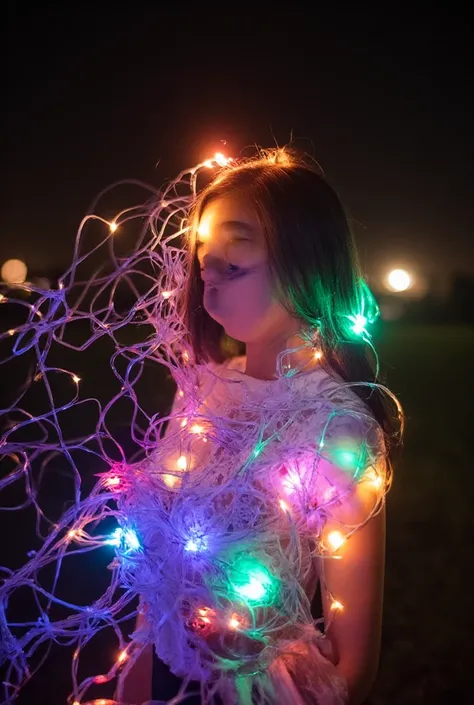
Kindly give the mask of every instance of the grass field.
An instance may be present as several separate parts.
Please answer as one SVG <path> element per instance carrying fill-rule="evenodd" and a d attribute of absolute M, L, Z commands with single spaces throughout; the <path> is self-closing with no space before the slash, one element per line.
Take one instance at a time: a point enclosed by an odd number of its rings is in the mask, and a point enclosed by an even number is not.
<path fill-rule="evenodd" d="M 471 677 L 467 658 L 471 648 L 472 592 L 468 577 L 474 479 L 470 445 L 472 436 L 474 385 L 471 369 L 474 359 L 474 329 L 465 327 L 408 326 L 392 324 L 386 327 L 377 343 L 382 371 L 387 373 L 387 384 L 400 399 L 406 414 L 406 433 L 403 454 L 395 468 L 394 482 L 388 498 L 388 534 L 383 646 L 379 675 L 369 705 L 462 705 L 467 702 L 468 683 Z M 18 701 L 21 705 L 63 705 L 70 688 L 69 664 L 70 652 L 55 647 L 41 676 L 32 681 Z M 76 371 L 84 380 L 83 393 L 107 399 L 113 389 L 111 381 L 100 372 L 109 352 L 104 348 L 73 356 L 61 365 Z M 16 536 L 16 542 L 4 542 L 5 560 L 18 565 L 32 543 L 31 518 L 10 515 L 2 519 L 3 536 Z M 96 559 L 95 555 L 82 562 L 68 578 L 77 586 L 76 598 L 87 603 L 93 589 L 101 586 L 107 559 Z M 164 409 L 170 401 L 172 386 L 161 378 L 147 377 L 140 382 L 141 393 L 150 409 Z M 110 649 L 105 641 L 88 655 L 96 673 L 98 663 L 110 664 Z M 60 485 L 50 488 L 52 504 L 62 502 Z M 89 481 L 95 469 L 90 464 L 84 471 Z"/>
<path fill-rule="evenodd" d="M 474 388 L 472 369 L 474 358 L 474 330 L 461 327 L 395 327 L 388 328 L 378 346 L 382 367 L 387 370 L 389 387 L 399 396 L 406 412 L 406 434 L 403 454 L 395 470 L 394 483 L 388 498 L 388 532 L 383 647 L 379 676 L 370 701 L 375 705 L 442 705 L 467 703 L 468 683 L 472 679 L 467 659 L 472 647 L 472 592 L 468 578 L 474 483 L 471 449 Z"/>

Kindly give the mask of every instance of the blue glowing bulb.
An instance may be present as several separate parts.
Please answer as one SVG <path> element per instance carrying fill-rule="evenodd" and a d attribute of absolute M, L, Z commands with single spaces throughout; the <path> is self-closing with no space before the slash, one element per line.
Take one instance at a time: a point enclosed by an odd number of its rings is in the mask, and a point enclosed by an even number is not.
<path fill-rule="evenodd" d="M 121 527 L 117 527 L 114 531 L 111 536 L 106 542 L 107 544 L 118 547 L 124 547 L 124 549 L 128 551 L 133 550 L 137 550 L 141 547 L 136 533 L 130 529 L 122 529 Z"/>
<path fill-rule="evenodd" d="M 185 550 L 188 552 L 195 552 L 193 553 L 201 552 L 207 550 L 208 546 L 208 542 L 206 537 L 202 535 L 195 534 L 188 539 L 185 545 Z"/>

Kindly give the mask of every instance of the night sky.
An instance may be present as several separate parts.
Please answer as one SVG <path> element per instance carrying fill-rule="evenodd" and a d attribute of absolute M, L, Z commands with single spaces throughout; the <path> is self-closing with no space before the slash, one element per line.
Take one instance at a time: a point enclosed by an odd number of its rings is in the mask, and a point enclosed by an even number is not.
<path fill-rule="evenodd" d="M 404 14 L 398 5 L 376 11 L 319 10 L 316 3 L 287 3 L 282 10 L 255 11 L 250 4 L 221 4 L 214 13 L 198 2 L 191 10 L 171 10 L 161 3 L 102 3 L 101 10 L 86 2 L 48 3 L 48 9 L 29 9 L 25 2 L 10 2 L 6 42 L 8 49 L 4 142 L 4 173 L 7 183 L 1 218 L 0 263 L 11 256 L 25 259 L 31 273 L 40 274 L 68 266 L 78 223 L 96 194 L 111 182 L 130 176 L 158 185 L 182 168 L 207 158 L 220 148 L 235 157 L 255 142 L 265 147 L 288 142 L 291 135 L 318 160 L 343 200 L 352 221 L 367 274 L 374 277 L 395 265 L 446 281 L 454 269 L 474 273 L 471 61 L 472 32 L 465 17 L 453 8 L 451 13 Z"/>

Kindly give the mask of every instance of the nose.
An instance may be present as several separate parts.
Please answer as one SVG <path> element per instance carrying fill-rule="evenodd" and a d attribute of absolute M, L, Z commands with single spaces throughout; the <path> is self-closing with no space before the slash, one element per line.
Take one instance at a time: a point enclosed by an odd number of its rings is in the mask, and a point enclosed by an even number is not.
<path fill-rule="evenodd" d="M 205 286 L 210 287 L 217 286 L 223 282 L 223 276 L 219 272 L 212 268 L 205 268 L 201 270 L 201 280 L 204 282 Z"/>
<path fill-rule="evenodd" d="M 217 273 L 212 271 L 210 268 L 205 268 L 201 267 L 201 278 L 204 283 L 212 284 L 213 283 L 217 280 Z"/>
<path fill-rule="evenodd" d="M 223 270 L 226 266 L 225 263 L 209 254 L 207 254 L 201 261 L 200 265 L 201 267 L 201 277 L 202 281 L 208 284 L 216 284 L 222 280 Z"/>

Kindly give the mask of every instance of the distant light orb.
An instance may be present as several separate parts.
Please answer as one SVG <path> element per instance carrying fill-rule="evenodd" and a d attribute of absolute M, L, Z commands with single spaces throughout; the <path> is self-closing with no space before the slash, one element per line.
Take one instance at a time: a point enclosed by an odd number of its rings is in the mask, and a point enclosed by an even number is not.
<path fill-rule="evenodd" d="M 26 265 L 23 261 L 16 259 L 10 259 L 4 263 L 1 269 L 1 276 L 4 282 L 8 284 L 21 284 L 25 282 L 27 274 L 27 269 Z"/>
<path fill-rule="evenodd" d="M 396 292 L 401 292 L 407 290 L 411 286 L 412 282 L 411 278 L 407 271 L 400 269 L 393 269 L 389 274 L 387 278 L 389 288 Z"/>

